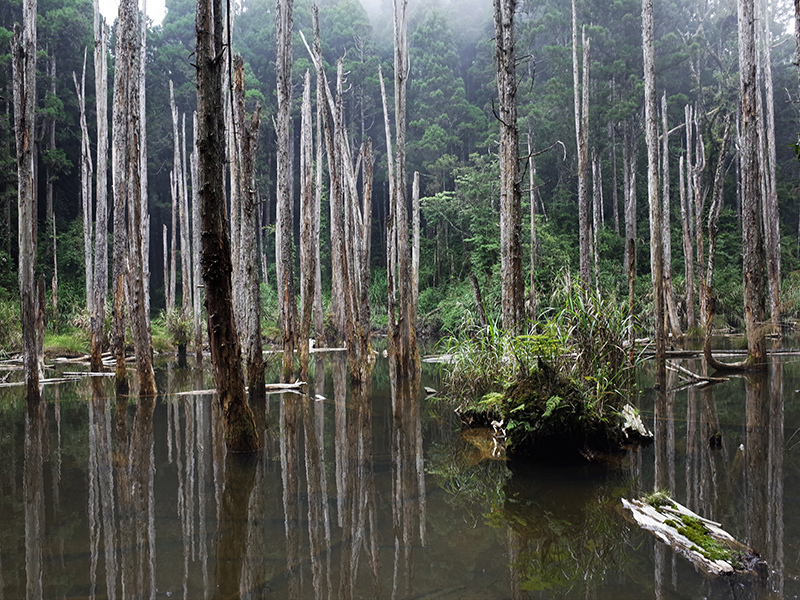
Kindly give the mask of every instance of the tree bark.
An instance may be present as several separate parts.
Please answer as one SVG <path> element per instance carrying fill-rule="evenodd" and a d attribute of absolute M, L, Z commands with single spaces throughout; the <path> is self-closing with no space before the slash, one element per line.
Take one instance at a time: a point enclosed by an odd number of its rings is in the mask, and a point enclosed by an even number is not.
<path fill-rule="evenodd" d="M 590 281 L 591 230 L 588 201 L 588 106 L 583 106 L 584 103 L 588 104 L 588 63 L 589 45 L 585 35 L 585 27 L 582 31 L 583 49 L 583 77 L 582 82 L 585 89 L 581 94 L 581 78 L 579 74 L 578 51 L 578 31 L 576 1 L 572 0 L 572 44 L 573 76 L 574 114 L 576 139 L 576 149 L 578 164 L 578 203 L 579 235 L 579 273 L 583 284 L 588 286 Z"/>
<path fill-rule="evenodd" d="M 102 350 L 104 342 L 103 328 L 105 317 L 105 304 L 108 288 L 107 227 L 108 215 L 107 180 L 108 158 L 108 121 L 107 98 L 108 93 L 107 42 L 105 21 L 101 16 L 99 10 L 99 1 L 94 1 L 94 28 L 95 46 L 94 51 L 97 139 L 96 162 L 95 224 L 94 237 L 93 310 L 91 316 L 91 369 L 95 372 L 102 372 Z"/>
<path fill-rule="evenodd" d="M 201 366 L 203 359 L 202 312 L 201 269 L 200 261 L 201 235 L 201 209 L 199 199 L 199 172 L 197 140 L 198 130 L 198 122 L 196 111 L 193 115 L 193 149 L 191 157 L 192 216 L 192 231 L 193 241 L 192 245 L 193 261 L 193 281 L 195 288 L 193 292 L 194 345 L 197 364 Z"/>
<path fill-rule="evenodd" d="M 600 273 L 598 232 L 600 227 L 600 218 L 602 203 L 602 184 L 599 161 L 593 149 L 592 156 L 592 226 L 593 233 L 592 238 L 592 249 L 594 268 L 595 289 L 600 293 Z"/>
<path fill-rule="evenodd" d="M 416 319 L 418 314 L 419 292 L 419 271 L 420 249 L 420 175 L 418 171 L 414 172 L 412 187 L 412 218 L 413 226 L 412 265 L 412 313 L 415 319 L 415 329 L 417 326 Z"/>
<path fill-rule="evenodd" d="M 665 368 L 664 362 L 666 347 L 666 341 L 664 301 L 662 219 L 662 208 L 659 193 L 658 126 L 658 114 L 655 87 L 653 0 L 642 0 L 642 22 L 645 98 L 645 112 L 646 142 L 648 153 L 648 193 L 650 232 L 651 273 L 654 302 L 654 321 L 656 357 L 659 361 L 659 373 Z"/>
<path fill-rule="evenodd" d="M 694 306 L 694 259 L 693 261 L 694 252 L 690 228 L 690 222 L 691 218 L 687 199 L 685 173 L 685 157 L 681 156 L 679 164 L 679 189 L 681 208 L 681 216 L 684 262 L 685 284 L 686 322 L 687 329 L 693 329 L 696 325 Z"/>
<path fill-rule="evenodd" d="M 765 299 L 764 294 L 764 276 L 765 262 L 763 242 L 762 203 L 760 180 L 760 166 L 758 158 L 759 136 L 756 108 L 757 95 L 754 0 L 738 0 L 739 64 L 741 143 L 740 150 L 742 170 L 743 286 L 745 321 L 748 346 L 748 360 L 752 369 L 766 369 L 766 349 L 764 327 Z"/>
<path fill-rule="evenodd" d="M 670 215 L 671 196 L 670 191 L 669 131 L 668 126 L 667 97 L 665 91 L 662 96 L 661 106 L 662 122 L 662 149 L 661 153 L 662 199 L 662 234 L 664 277 L 664 295 L 670 331 L 674 340 L 681 340 L 682 336 L 675 298 L 672 276 L 672 253 Z"/>
<path fill-rule="evenodd" d="M 93 257 L 92 238 L 92 193 L 91 188 L 93 167 L 92 162 L 88 127 L 86 119 L 85 90 L 85 78 L 86 56 L 85 54 L 82 75 L 80 85 L 74 70 L 73 79 L 77 95 L 80 114 L 81 142 L 81 200 L 83 220 L 85 275 L 85 289 L 87 308 L 90 315 L 94 313 Z"/>
<path fill-rule="evenodd" d="M 43 372 L 42 349 L 39 343 L 40 334 L 37 330 L 37 316 L 39 312 L 36 289 L 35 264 L 37 235 L 36 194 L 34 175 L 34 138 L 36 91 L 36 50 L 37 30 L 36 15 L 37 5 L 36 0 L 23 0 L 23 27 L 15 23 L 12 45 L 12 72 L 18 184 L 19 283 L 21 307 L 21 316 L 26 388 L 26 398 L 30 406 L 40 400 L 39 381 Z"/>
<path fill-rule="evenodd" d="M 501 256 L 501 296 L 503 326 L 507 331 L 520 332 L 524 318 L 524 284 L 522 275 L 521 224 L 521 195 L 519 175 L 518 135 L 516 96 L 516 60 L 514 30 L 514 19 L 516 8 L 516 0 L 494 0 L 495 41 L 496 45 L 495 57 L 499 103 L 500 139 L 499 155 L 500 169 L 500 234 Z"/>
<path fill-rule="evenodd" d="M 294 369 L 294 363 L 296 308 L 293 269 L 293 247 L 292 210 L 290 159 L 290 141 L 289 126 L 291 102 L 293 0 L 276 0 L 277 56 L 276 60 L 278 109 L 276 118 L 277 154 L 277 203 L 279 207 L 280 255 L 282 279 L 278 281 L 282 320 L 283 348 L 283 379 L 287 382 L 291 380 Z"/>
<path fill-rule="evenodd" d="M 238 321 L 244 329 L 245 354 L 250 400 L 262 400 L 266 397 L 261 328 L 260 284 L 258 258 L 258 247 L 256 242 L 258 201 L 255 189 L 256 158 L 260 120 L 260 106 L 257 106 L 248 123 L 245 106 L 244 67 L 242 56 L 236 55 L 234 59 L 234 99 L 233 114 L 239 140 L 237 144 L 241 161 L 239 168 L 240 183 L 241 223 L 240 248 L 242 268 L 242 276 L 240 280 L 242 303 L 244 310 L 243 318 Z"/>
<path fill-rule="evenodd" d="M 252 452 L 260 447 L 252 412 L 246 398 L 239 343 L 233 312 L 231 284 L 231 259 L 224 191 L 225 142 L 222 99 L 222 59 L 224 51 L 221 0 L 198 0 L 196 22 L 199 193 L 202 222 L 202 246 L 201 265 L 206 294 L 209 339 L 216 387 L 220 404 L 224 415 L 226 444 L 229 451 Z"/>
<path fill-rule="evenodd" d="M 300 239 L 301 314 L 298 353 L 300 368 L 300 379 L 307 382 L 309 367 L 309 353 L 311 324 L 314 305 L 316 280 L 315 221 L 317 212 L 316 201 L 317 197 L 314 189 L 313 178 L 313 152 L 310 73 L 306 70 L 301 111 L 300 164 L 300 181 L 301 203 Z"/>

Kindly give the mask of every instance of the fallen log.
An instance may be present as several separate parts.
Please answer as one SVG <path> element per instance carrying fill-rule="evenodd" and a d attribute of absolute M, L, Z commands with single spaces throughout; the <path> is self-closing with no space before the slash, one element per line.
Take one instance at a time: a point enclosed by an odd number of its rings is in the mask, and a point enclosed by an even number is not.
<path fill-rule="evenodd" d="M 709 576 L 728 576 L 736 574 L 763 574 L 767 565 L 755 551 L 738 541 L 721 527 L 721 524 L 704 518 L 661 493 L 657 493 L 649 497 L 631 500 L 622 499 L 623 506 L 630 514 L 637 525 L 653 534 L 657 539 L 688 559 L 696 567 Z"/>
<path fill-rule="evenodd" d="M 267 384 L 265 387 L 267 395 L 273 394 L 289 392 L 293 393 L 304 394 L 304 388 L 308 385 L 307 382 L 297 381 L 293 383 L 285 383 Z M 178 392 L 171 395 L 175 396 L 209 395 L 217 393 L 217 389 L 207 389 L 203 390 L 198 390 Z"/>

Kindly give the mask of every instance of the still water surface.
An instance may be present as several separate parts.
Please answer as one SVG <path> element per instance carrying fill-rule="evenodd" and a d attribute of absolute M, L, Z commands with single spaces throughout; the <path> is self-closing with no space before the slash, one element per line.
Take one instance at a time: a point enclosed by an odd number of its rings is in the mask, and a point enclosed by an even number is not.
<path fill-rule="evenodd" d="M 463 438 L 452 410 L 425 395 L 422 385 L 437 387 L 436 372 L 424 373 L 421 383 L 393 383 L 386 360 L 378 360 L 370 385 L 350 389 L 344 357 L 318 355 L 311 396 L 275 395 L 255 409 L 265 450 L 256 457 L 225 456 L 218 412 L 211 396 L 175 394 L 212 387 L 209 373 L 162 364 L 157 375 L 162 396 L 150 403 L 114 398 L 110 380 L 82 381 L 45 388 L 45 403 L 27 412 L 19 387 L 1 391 L 0 407 L 0 598 L 418 598 L 422 599 L 585 598 L 797 598 L 800 594 L 800 365 L 796 357 L 775 358 L 766 377 L 737 378 L 705 390 L 687 388 L 672 374 L 666 392 L 655 393 L 647 366 L 638 375 L 637 403 L 657 442 L 600 464 L 551 467 L 486 459 L 485 452 Z M 770 566 L 768 578 L 710 580 L 624 519 L 620 499 L 656 489 L 670 490 L 678 501 L 716 521 L 763 554 Z M 697 372 L 700 364 L 682 361 Z"/>

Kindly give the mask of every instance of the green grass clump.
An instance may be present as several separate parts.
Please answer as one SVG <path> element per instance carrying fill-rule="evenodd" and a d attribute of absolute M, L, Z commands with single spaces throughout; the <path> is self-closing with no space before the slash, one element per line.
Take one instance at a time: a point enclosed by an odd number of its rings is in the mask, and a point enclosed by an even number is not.
<path fill-rule="evenodd" d="M 76 356 L 89 353 L 89 339 L 85 332 L 77 328 L 65 333 L 46 333 L 44 340 L 44 353 L 50 356 Z"/>

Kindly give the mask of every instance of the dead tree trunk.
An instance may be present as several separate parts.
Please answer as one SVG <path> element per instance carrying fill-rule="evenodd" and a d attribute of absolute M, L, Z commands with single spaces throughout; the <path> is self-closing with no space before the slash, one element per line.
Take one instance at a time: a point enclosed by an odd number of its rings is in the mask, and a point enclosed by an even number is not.
<path fill-rule="evenodd" d="M 193 261 L 193 282 L 194 286 L 193 295 L 194 342 L 197 365 L 202 365 L 203 353 L 202 316 L 201 270 L 200 261 L 201 235 L 201 209 L 199 199 L 199 173 L 197 139 L 198 125 L 197 114 L 196 111 L 193 115 L 193 149 L 191 157 L 192 216 L 192 231 L 193 241 L 192 245 Z"/>
<path fill-rule="evenodd" d="M 244 66 L 242 57 L 237 54 L 234 58 L 234 102 L 233 111 L 236 134 L 239 139 L 237 144 L 241 161 L 239 168 L 240 181 L 241 223 L 240 248 L 242 267 L 242 277 L 239 284 L 243 287 L 241 295 L 244 311 L 243 318 L 239 321 L 244 329 L 245 354 L 250 400 L 263 400 L 266 396 L 260 320 L 261 311 L 257 235 L 257 212 L 259 207 L 255 188 L 256 158 L 260 120 L 260 106 L 257 106 L 248 123 L 245 107 Z"/>
<path fill-rule="evenodd" d="M 205 285 L 209 335 L 216 388 L 225 420 L 225 439 L 229 451 L 251 452 L 260 448 L 252 412 L 246 398 L 239 343 L 233 312 L 231 282 L 231 259 L 224 191 L 225 143 L 222 97 L 222 58 L 224 50 L 221 0 L 198 0 L 196 20 L 196 45 L 197 77 L 199 193 L 202 219 L 202 248 L 201 263 L 203 279 Z"/>
<path fill-rule="evenodd" d="M 412 221 L 413 225 L 412 230 L 413 241 L 412 248 L 412 313 L 415 319 L 414 327 L 417 327 L 416 319 L 418 314 L 419 290 L 419 271 L 420 249 L 420 175 L 418 171 L 414 172 L 412 187 Z M 364 233 L 368 235 L 368 231 Z"/>
<path fill-rule="evenodd" d="M 578 50 L 578 31 L 576 1 L 572 0 L 572 42 L 574 113 L 576 140 L 576 148 L 578 163 L 578 200 L 580 277 L 584 285 L 588 286 L 590 281 L 591 229 L 589 213 L 588 184 L 589 169 L 588 160 L 588 106 L 583 106 L 584 103 L 588 104 L 588 63 L 589 45 L 585 35 L 585 27 L 582 31 L 583 51 L 583 79 L 579 75 Z M 581 82 L 586 90 L 581 94 Z"/>
<path fill-rule="evenodd" d="M 650 235 L 651 272 L 654 303 L 654 321 L 656 358 L 659 359 L 659 372 L 665 375 L 663 359 L 665 358 L 666 342 L 664 300 L 662 218 L 662 207 L 659 195 L 658 125 L 658 114 L 655 88 L 653 0 L 642 0 L 642 22 L 645 98 L 645 114 L 646 142 L 648 154 L 648 191 Z"/>
<path fill-rule="evenodd" d="M 73 80 L 77 95 L 80 114 L 81 140 L 81 200 L 83 220 L 85 275 L 85 288 L 87 309 L 90 315 L 94 312 L 93 258 L 92 237 L 92 193 L 91 188 L 93 167 L 92 162 L 88 127 L 86 119 L 85 90 L 85 78 L 86 56 L 85 54 L 82 75 L 80 85 L 73 70 Z"/>
<path fill-rule="evenodd" d="M 283 379 L 287 382 L 293 377 L 294 363 L 296 309 L 293 270 L 293 243 L 290 156 L 290 139 L 289 126 L 291 103 L 293 0 L 276 0 L 277 54 L 276 62 L 278 110 L 276 119 L 277 153 L 277 203 L 279 207 L 280 252 L 282 277 L 278 284 L 282 318 L 283 348 Z"/>
<path fill-rule="evenodd" d="M 662 96 L 661 105 L 662 125 L 661 175 L 662 181 L 662 234 L 664 277 L 664 292 L 666 309 L 671 333 L 674 340 L 680 340 L 682 337 L 672 281 L 672 253 L 670 215 L 670 207 L 671 201 L 670 186 L 669 137 L 666 90 Z"/>
<path fill-rule="evenodd" d="M 42 349 L 38 342 L 41 337 L 37 329 L 37 316 L 39 312 L 36 288 L 35 268 L 37 219 L 36 212 L 36 193 L 34 181 L 34 136 L 36 93 L 36 11 L 37 7 L 36 0 L 23 0 L 23 27 L 15 23 L 12 45 L 12 70 L 18 185 L 19 259 L 19 280 L 23 342 L 23 357 L 25 369 L 26 395 L 29 404 L 38 403 L 40 398 L 39 383 L 43 370 Z"/>
<path fill-rule="evenodd" d="M 599 241 L 598 236 L 600 225 L 602 205 L 602 184 L 599 161 L 593 149 L 592 154 L 592 222 L 593 226 L 592 249 L 594 268 L 595 289 L 599 292 L 600 288 Z"/>
<path fill-rule="evenodd" d="M 144 396 L 153 396 L 157 393 L 150 350 L 150 333 L 147 314 L 145 244 L 146 203 L 142 197 L 140 160 L 142 156 L 140 147 L 142 130 L 140 98 L 141 41 L 138 19 L 138 6 L 134 0 L 121 0 L 117 28 L 117 43 L 115 81 L 114 160 L 115 164 L 114 175 L 115 210 L 119 206 L 123 212 L 127 209 L 127 248 L 115 248 L 115 263 L 118 251 L 127 265 L 121 269 L 126 275 L 126 281 L 131 330 L 134 345 L 139 383 L 139 395 Z M 123 230 L 126 226 L 123 213 L 118 223 Z M 118 221 L 115 213 L 115 228 Z"/>
<path fill-rule="evenodd" d="M 772 324 L 774 332 L 780 334 L 781 267 L 780 226 L 776 173 L 775 107 L 771 58 L 771 43 L 770 26 L 772 19 L 770 3 L 766 1 L 762 16 L 764 26 L 762 48 L 763 73 L 766 108 L 761 130 L 765 132 L 766 156 L 762 162 L 765 166 L 764 174 L 765 182 L 764 212 L 765 248 L 769 289 L 769 305 Z"/>
<path fill-rule="evenodd" d="M 520 331 L 524 318 L 524 284 L 522 275 L 521 224 L 521 192 L 520 188 L 517 114 L 516 97 L 516 60 L 514 30 L 514 19 L 517 0 L 494 0 L 495 40 L 496 44 L 495 61 L 499 103 L 500 139 L 499 157 L 500 165 L 500 223 L 502 318 L 504 328 L 509 331 Z"/>
<path fill-rule="evenodd" d="M 765 262 L 763 241 L 762 204 L 760 166 L 758 158 L 759 136 L 756 108 L 758 85 L 756 65 L 754 0 L 738 0 L 739 65 L 741 137 L 742 193 L 743 259 L 743 286 L 745 321 L 748 344 L 748 360 L 752 369 L 766 369 L 766 350 L 764 326 L 765 300 L 764 293 L 764 276 Z"/>
<path fill-rule="evenodd" d="M 696 325 L 694 306 L 694 259 L 693 261 L 694 252 L 690 227 L 691 216 L 690 211 L 690 205 L 687 200 L 685 172 L 685 157 L 681 156 L 679 164 L 679 190 L 681 210 L 681 216 L 684 262 L 685 284 L 686 323 L 687 329 L 693 329 Z"/>
<path fill-rule="evenodd" d="M 108 122 L 107 99 L 108 92 L 107 43 L 105 21 L 100 15 L 98 0 L 94 1 L 94 27 L 95 47 L 94 52 L 96 113 L 97 128 L 95 218 L 93 293 L 94 297 L 91 318 L 91 370 L 97 372 L 102 370 L 102 352 L 104 341 L 103 329 L 105 317 L 105 304 L 108 288 L 107 230 L 108 212 L 107 183 L 108 155 Z"/>
<path fill-rule="evenodd" d="M 300 379 L 307 382 L 309 366 L 309 342 L 316 281 L 316 257 L 314 231 L 314 223 L 316 216 L 316 195 L 313 183 L 313 153 L 310 73 L 306 71 L 304 82 L 301 116 L 300 159 L 300 181 L 301 203 L 300 230 L 300 268 L 301 290 L 301 312 L 298 354 L 300 366 Z"/>

